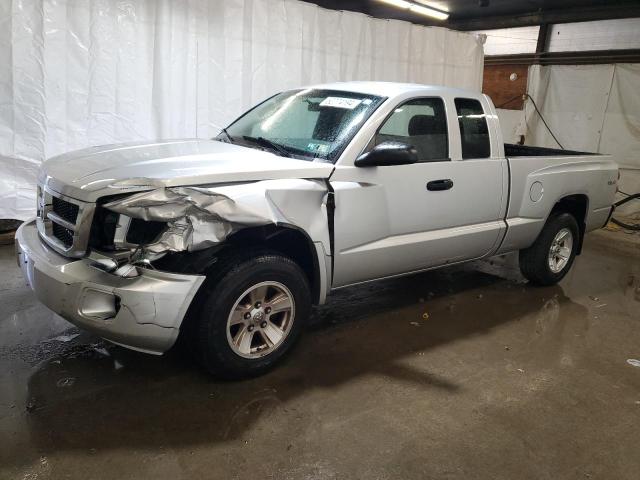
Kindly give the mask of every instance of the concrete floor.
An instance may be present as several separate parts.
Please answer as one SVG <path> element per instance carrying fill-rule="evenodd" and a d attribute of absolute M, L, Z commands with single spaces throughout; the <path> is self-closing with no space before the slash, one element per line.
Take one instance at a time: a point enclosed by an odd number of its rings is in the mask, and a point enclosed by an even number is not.
<path fill-rule="evenodd" d="M 571 478 L 638 479 L 640 474 L 640 369 L 627 359 L 640 359 L 640 248 L 620 241 L 625 234 L 601 232 L 589 236 L 585 249 L 566 279 L 556 288 L 527 287 L 517 271 L 514 256 L 339 291 L 313 315 L 313 324 L 291 356 L 276 371 L 258 379 L 233 383 L 216 383 L 178 355 L 159 358 L 126 351 L 76 329 L 38 304 L 18 273 L 11 247 L 0 248 L 0 479 L 259 478 L 286 479 L 383 478 L 422 479 L 562 479 Z"/>

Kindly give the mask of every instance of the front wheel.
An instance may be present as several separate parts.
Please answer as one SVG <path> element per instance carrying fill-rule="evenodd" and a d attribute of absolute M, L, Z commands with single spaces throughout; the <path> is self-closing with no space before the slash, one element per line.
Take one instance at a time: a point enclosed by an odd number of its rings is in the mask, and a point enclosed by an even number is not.
<path fill-rule="evenodd" d="M 576 255 L 576 249 L 579 243 L 580 232 L 576 220 L 571 214 L 566 213 L 554 214 L 549 218 L 538 237 L 532 246 L 520 251 L 519 257 L 520 269 L 523 275 L 531 282 L 538 285 L 546 286 L 556 284 L 565 276 L 571 267 Z"/>
<path fill-rule="evenodd" d="M 306 276 L 297 264 L 290 259 L 275 253 L 263 253 L 253 256 L 247 255 L 219 264 L 214 274 L 208 279 L 199 295 L 200 304 L 196 314 L 195 342 L 200 363 L 215 376 L 232 379 L 258 375 L 265 372 L 278 362 L 293 346 L 310 314 L 311 306 L 310 292 Z"/>

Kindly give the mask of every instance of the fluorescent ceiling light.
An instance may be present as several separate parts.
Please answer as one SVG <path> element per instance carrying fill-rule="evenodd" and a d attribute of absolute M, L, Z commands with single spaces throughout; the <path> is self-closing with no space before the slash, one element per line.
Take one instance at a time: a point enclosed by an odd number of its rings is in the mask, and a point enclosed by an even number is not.
<path fill-rule="evenodd" d="M 449 17 L 448 13 L 425 6 L 416 4 L 416 3 L 404 0 L 379 0 L 379 1 L 404 9 L 408 10 L 412 12 L 420 14 L 441 20 L 445 20 Z"/>
<path fill-rule="evenodd" d="M 393 5 L 400 8 L 408 9 L 410 8 L 412 4 L 408 1 L 402 0 L 379 0 L 381 1 L 388 4 Z"/>
<path fill-rule="evenodd" d="M 435 9 L 420 5 L 412 4 L 410 8 L 410 11 L 441 20 L 446 20 L 449 16 L 449 14 Z"/>

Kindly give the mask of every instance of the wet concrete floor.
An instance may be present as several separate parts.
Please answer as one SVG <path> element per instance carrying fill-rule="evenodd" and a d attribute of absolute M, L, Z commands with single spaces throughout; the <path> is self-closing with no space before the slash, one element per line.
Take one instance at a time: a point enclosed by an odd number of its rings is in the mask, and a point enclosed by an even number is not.
<path fill-rule="evenodd" d="M 640 249 L 618 247 L 613 234 L 590 237 L 572 271 L 558 287 L 530 288 L 519 275 L 514 256 L 337 291 L 329 304 L 316 310 L 311 327 L 291 356 L 278 369 L 260 378 L 238 382 L 215 382 L 178 354 L 154 358 L 113 346 L 77 329 L 39 305 L 21 278 L 10 247 L 0 249 L 0 479 L 190 479 L 194 478 L 357 479 L 525 479 L 637 479 L 640 475 L 640 367 L 629 360 L 640 359 Z"/>

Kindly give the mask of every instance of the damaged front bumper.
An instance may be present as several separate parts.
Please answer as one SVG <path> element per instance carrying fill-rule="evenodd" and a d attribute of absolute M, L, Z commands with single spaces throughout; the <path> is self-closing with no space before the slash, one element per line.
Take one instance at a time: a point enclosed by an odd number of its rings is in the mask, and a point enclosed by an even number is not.
<path fill-rule="evenodd" d="M 94 266 L 95 260 L 88 258 L 78 260 L 64 257 L 55 252 L 41 241 L 34 220 L 25 223 L 17 230 L 16 243 L 18 261 L 29 284 L 40 301 L 56 313 L 77 326 L 90 331 L 112 342 L 132 349 L 155 354 L 165 353 L 175 343 L 181 323 L 194 296 L 204 280 L 205 276 L 176 274 L 141 268 L 139 277 L 125 278 L 104 271 Z"/>

